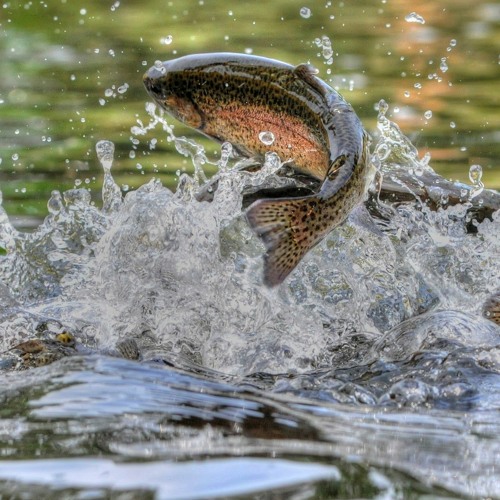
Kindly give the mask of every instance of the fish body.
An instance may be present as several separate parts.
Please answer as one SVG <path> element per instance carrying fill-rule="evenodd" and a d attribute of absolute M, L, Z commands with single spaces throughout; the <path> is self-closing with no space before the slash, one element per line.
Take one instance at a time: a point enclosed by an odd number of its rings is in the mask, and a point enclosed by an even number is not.
<path fill-rule="evenodd" d="M 315 76 L 313 67 L 304 64 L 296 67 L 274 60 L 255 56 L 226 53 L 215 53 L 188 56 L 156 64 L 143 76 L 146 89 L 160 107 L 187 125 L 220 142 L 230 142 L 237 151 L 248 156 L 274 151 L 284 160 L 291 160 L 295 169 L 321 181 L 320 189 L 315 193 L 307 196 L 256 200 L 248 209 L 246 214 L 251 227 L 262 239 L 266 247 L 264 281 L 270 287 L 282 282 L 306 253 L 346 218 L 352 208 L 363 199 L 368 181 L 368 137 L 351 106 L 332 88 Z M 274 140 L 263 142 L 260 137 L 264 131 Z"/>
<path fill-rule="evenodd" d="M 499 290 L 488 298 L 483 307 L 483 316 L 492 321 L 500 326 L 500 290 Z"/>

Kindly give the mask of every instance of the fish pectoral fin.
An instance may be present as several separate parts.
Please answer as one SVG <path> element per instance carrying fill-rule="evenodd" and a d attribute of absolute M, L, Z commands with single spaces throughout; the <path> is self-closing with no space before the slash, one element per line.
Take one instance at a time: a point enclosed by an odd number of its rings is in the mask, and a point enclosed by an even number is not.
<path fill-rule="evenodd" d="M 267 250 L 264 259 L 264 283 L 268 286 L 272 287 L 280 284 L 297 265 L 305 254 L 321 239 L 322 235 L 315 232 L 311 220 L 315 220 L 321 201 L 315 196 L 307 196 L 298 198 L 264 199 L 254 202 L 246 212 L 247 219 L 251 227 L 262 240 Z"/>

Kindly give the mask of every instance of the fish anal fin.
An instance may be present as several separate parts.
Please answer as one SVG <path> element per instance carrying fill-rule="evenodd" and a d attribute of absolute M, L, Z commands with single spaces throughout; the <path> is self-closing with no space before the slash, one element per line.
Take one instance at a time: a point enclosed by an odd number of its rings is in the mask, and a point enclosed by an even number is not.
<path fill-rule="evenodd" d="M 297 265 L 305 254 L 322 238 L 325 233 L 322 222 L 320 225 L 320 206 L 322 202 L 315 196 L 307 196 L 298 198 L 264 199 L 254 202 L 247 211 L 246 216 L 252 228 L 262 240 L 267 250 L 264 260 L 264 283 L 268 286 L 272 287 L 280 284 Z"/>

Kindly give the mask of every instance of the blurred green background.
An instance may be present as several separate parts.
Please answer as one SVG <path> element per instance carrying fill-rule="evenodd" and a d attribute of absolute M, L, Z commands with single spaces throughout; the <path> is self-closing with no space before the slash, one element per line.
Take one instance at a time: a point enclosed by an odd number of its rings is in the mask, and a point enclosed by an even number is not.
<path fill-rule="evenodd" d="M 95 142 L 107 138 L 116 144 L 116 158 L 112 174 L 123 189 L 134 189 L 155 176 L 169 186 L 175 186 L 177 169 L 190 169 L 190 163 L 177 153 L 159 128 L 142 137 L 133 137 L 130 131 L 138 119 L 149 123 L 144 107 L 148 99 L 142 85 L 142 73 L 158 59 L 164 60 L 191 53 L 215 51 L 245 52 L 280 59 L 293 64 L 309 61 L 320 69 L 320 76 L 334 86 L 352 103 L 369 131 L 374 133 L 377 114 L 374 107 L 382 97 L 390 104 L 390 115 L 418 148 L 421 156 L 430 151 L 432 167 L 446 177 L 467 181 L 469 165 L 479 164 L 483 167 L 485 187 L 500 188 L 500 3 L 489 1 L 407 1 L 397 0 L 357 1 L 275 0 L 271 1 L 157 0 L 40 0 L 23 2 L 5 1 L 0 8 L 0 184 L 6 209 L 19 226 L 30 227 L 46 214 L 46 203 L 53 189 L 63 190 L 75 186 L 89 186 L 95 199 L 99 199 L 102 174 L 95 155 Z M 202 142 L 210 154 L 216 155 L 218 147 L 174 122 L 176 135 L 188 135 Z M 158 139 L 155 149 L 151 149 L 151 139 Z"/>

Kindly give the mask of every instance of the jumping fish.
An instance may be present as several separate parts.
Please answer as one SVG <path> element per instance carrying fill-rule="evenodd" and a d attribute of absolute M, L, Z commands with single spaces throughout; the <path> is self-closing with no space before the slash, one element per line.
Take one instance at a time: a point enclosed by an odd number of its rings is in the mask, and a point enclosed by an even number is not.
<path fill-rule="evenodd" d="M 164 62 L 158 62 L 144 74 L 144 83 L 147 90 L 157 104 L 178 120 L 219 142 L 230 142 L 241 155 L 252 156 L 274 151 L 284 160 L 291 160 L 296 170 L 322 182 L 316 193 L 303 196 L 256 200 L 247 210 L 246 214 L 249 224 L 264 242 L 266 249 L 264 271 L 264 283 L 269 286 L 279 285 L 296 266 L 305 254 L 345 219 L 354 206 L 363 200 L 368 183 L 369 143 L 368 136 L 353 109 L 338 93 L 315 75 L 316 70 L 306 63 L 295 67 L 279 61 L 255 56 L 227 53 L 211 53 L 187 56 Z M 273 140 L 261 141 L 263 131 Z"/>

